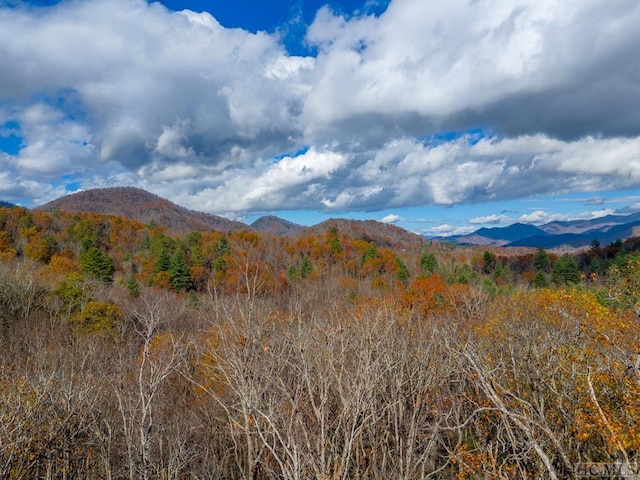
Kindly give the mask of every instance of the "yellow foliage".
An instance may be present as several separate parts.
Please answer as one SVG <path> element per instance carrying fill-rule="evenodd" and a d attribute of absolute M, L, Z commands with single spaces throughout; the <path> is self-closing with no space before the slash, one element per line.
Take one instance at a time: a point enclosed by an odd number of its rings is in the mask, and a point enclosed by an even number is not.
<path fill-rule="evenodd" d="M 122 322 L 123 317 L 120 309 L 118 306 L 108 303 L 94 301 L 90 301 L 85 305 L 83 309 L 72 317 L 71 321 L 78 326 L 81 331 L 88 333 L 92 332 L 101 333 L 105 333 L 111 331 L 119 326 Z"/>

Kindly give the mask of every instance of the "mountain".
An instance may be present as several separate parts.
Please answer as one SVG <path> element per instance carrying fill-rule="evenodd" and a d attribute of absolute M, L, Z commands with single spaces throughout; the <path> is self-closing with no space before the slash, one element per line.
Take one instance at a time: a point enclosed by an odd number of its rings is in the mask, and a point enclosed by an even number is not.
<path fill-rule="evenodd" d="M 640 213 L 625 215 L 610 215 L 589 220 L 557 221 L 538 226 L 518 223 L 506 227 L 482 228 L 470 234 L 437 239 L 462 244 L 522 247 L 536 247 L 553 248 L 565 246 L 578 248 L 590 245 L 595 239 L 604 245 L 618 240 L 640 235 Z"/>
<path fill-rule="evenodd" d="M 0 201 L 0 208 L 11 208 L 15 207 L 15 205 L 11 203 L 4 201 Z"/>
<path fill-rule="evenodd" d="M 581 247 L 591 245 L 594 240 L 596 240 L 603 244 L 609 244 L 619 239 L 624 239 L 636 236 L 640 236 L 640 220 L 636 220 L 628 223 L 616 225 L 612 227 L 607 226 L 593 229 L 580 233 L 567 233 L 555 235 L 536 236 L 519 239 L 509 244 L 509 246 L 523 246 L 551 248 L 561 246 Z"/>
<path fill-rule="evenodd" d="M 158 196 L 137 188 L 129 187 L 115 187 L 89 190 L 65 196 L 38 207 L 34 210 L 50 212 L 57 210 L 75 212 L 89 212 L 127 217 L 145 223 L 154 222 L 158 225 L 162 225 L 174 232 L 183 234 L 192 231 L 234 231 L 247 230 L 279 236 L 296 236 L 322 234 L 334 228 L 343 233 L 356 238 L 361 238 L 383 247 L 401 250 L 405 248 L 422 247 L 428 242 L 425 238 L 394 225 L 368 220 L 331 219 L 314 226 L 306 227 L 272 216 L 266 216 L 258 219 L 251 226 L 217 216 L 186 209 Z"/>
<path fill-rule="evenodd" d="M 250 226 L 252 229 L 260 233 L 265 233 L 277 236 L 286 236 L 294 234 L 304 229 L 305 227 L 274 216 L 268 215 L 270 216 L 264 216 L 253 222 Z"/>
<path fill-rule="evenodd" d="M 628 215 L 609 215 L 589 220 L 561 221 L 555 221 L 538 227 L 542 230 L 550 234 L 555 235 L 571 233 L 579 234 L 593 230 L 604 229 L 634 222 L 640 220 L 640 212 Z"/>
<path fill-rule="evenodd" d="M 468 244 L 499 246 L 507 245 L 522 238 L 548 235 L 546 232 L 539 228 L 529 224 L 516 223 L 506 227 L 481 228 L 473 233 L 466 235 L 456 236 L 456 243 Z"/>
<path fill-rule="evenodd" d="M 174 232 L 185 233 L 192 231 L 237 231 L 250 229 L 246 224 L 230 220 L 217 216 L 186 209 L 158 196 L 141 189 L 130 187 L 116 187 L 110 188 L 88 190 L 64 196 L 34 209 L 49 212 L 57 210 L 76 212 L 87 212 L 120 216 L 137 220 L 143 223 L 154 222 L 158 225 L 163 225 Z"/>
<path fill-rule="evenodd" d="M 304 228 L 300 233 L 306 235 L 317 235 L 325 233 L 334 228 L 340 232 L 355 238 L 359 238 L 373 243 L 381 247 L 390 248 L 397 251 L 414 247 L 423 247 L 428 241 L 424 237 L 410 232 L 400 227 L 394 225 L 371 220 L 330 219 L 313 226 Z"/>

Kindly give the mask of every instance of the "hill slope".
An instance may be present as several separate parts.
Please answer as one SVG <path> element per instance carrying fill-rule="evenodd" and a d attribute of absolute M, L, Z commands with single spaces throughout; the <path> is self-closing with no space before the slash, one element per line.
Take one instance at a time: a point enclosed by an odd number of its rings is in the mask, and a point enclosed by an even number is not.
<path fill-rule="evenodd" d="M 209 214 L 186 209 L 158 196 L 141 189 L 130 187 L 113 187 L 115 188 L 96 189 L 79 192 L 59 198 L 34 209 L 49 212 L 56 210 L 76 212 L 88 212 L 121 216 L 137 220 L 143 223 L 154 222 L 159 225 L 163 225 L 174 231 L 184 233 L 192 231 L 232 231 L 247 230 L 251 229 L 245 224 Z"/>
<path fill-rule="evenodd" d="M 294 234 L 304 229 L 303 226 L 288 221 L 275 216 L 268 215 L 260 218 L 253 222 L 250 226 L 252 229 L 260 233 L 265 233 L 277 236 L 285 236 Z"/>
<path fill-rule="evenodd" d="M 364 240 L 372 242 L 379 246 L 389 248 L 400 251 L 405 248 L 422 247 L 429 242 L 422 236 L 410 232 L 400 227 L 393 225 L 371 220 L 329 219 L 314 226 L 304 228 L 301 232 L 303 234 L 319 234 L 324 233 L 333 228 L 354 238 L 360 238 Z"/>

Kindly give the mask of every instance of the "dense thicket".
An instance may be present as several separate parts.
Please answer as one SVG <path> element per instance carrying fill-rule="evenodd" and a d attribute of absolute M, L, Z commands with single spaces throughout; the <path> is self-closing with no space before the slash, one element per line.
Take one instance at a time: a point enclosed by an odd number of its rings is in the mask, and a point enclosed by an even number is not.
<path fill-rule="evenodd" d="M 580 462 L 636 462 L 640 444 L 640 373 L 637 303 L 640 290 L 640 260 L 631 241 L 565 257 L 542 251 L 473 250 L 426 243 L 422 249 L 393 251 L 371 240 L 352 238 L 335 229 L 315 236 L 283 239 L 245 232 L 195 233 L 176 239 L 159 227 L 106 216 L 61 213 L 43 214 L 16 208 L 0 212 L 0 478 L 217 478 L 221 479 L 456 478 L 572 478 Z M 544 280 L 551 288 L 533 288 Z"/>

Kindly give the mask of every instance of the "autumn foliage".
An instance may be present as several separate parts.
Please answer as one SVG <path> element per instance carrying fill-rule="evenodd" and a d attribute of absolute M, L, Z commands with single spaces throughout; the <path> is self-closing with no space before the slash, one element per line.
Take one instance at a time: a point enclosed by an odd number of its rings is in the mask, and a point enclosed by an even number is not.
<path fill-rule="evenodd" d="M 280 238 L 248 231 L 196 232 L 174 237 L 161 226 L 105 215 L 59 212 L 48 214 L 16 208 L 0 210 L 0 479 L 43 478 L 408 479 L 573 478 L 580 462 L 637 462 L 640 449 L 640 349 L 639 341 L 640 262 L 635 241 L 566 256 L 540 251 L 483 250 L 432 243 L 397 249 L 373 237 L 352 236 L 334 226 L 325 232 Z"/>

